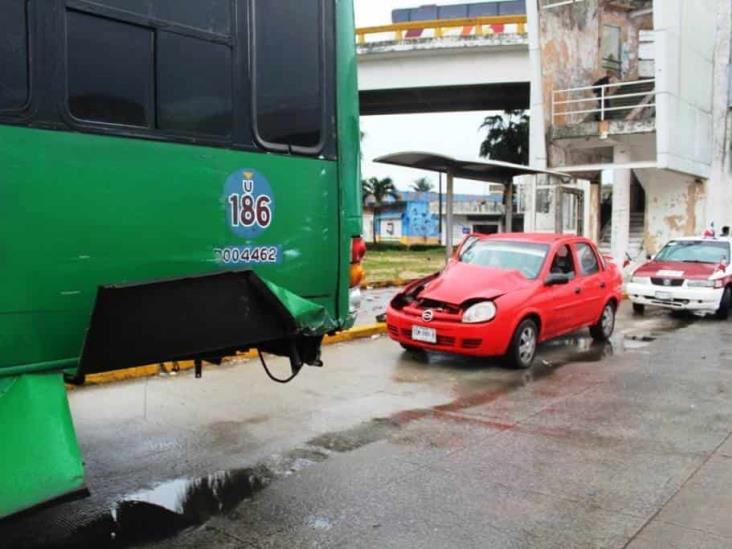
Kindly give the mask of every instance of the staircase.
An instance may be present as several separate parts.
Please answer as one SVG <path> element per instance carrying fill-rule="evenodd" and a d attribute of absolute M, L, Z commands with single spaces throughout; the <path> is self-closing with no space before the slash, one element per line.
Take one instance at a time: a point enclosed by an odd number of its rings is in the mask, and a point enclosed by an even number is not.
<path fill-rule="evenodd" d="M 639 107 L 644 103 L 649 102 L 653 102 L 653 96 L 651 95 L 655 89 L 655 80 L 641 80 L 632 84 L 628 84 L 618 88 L 615 94 L 608 96 L 609 108 L 624 107 L 628 108 L 620 110 L 608 110 L 605 114 L 606 120 L 623 120 L 628 118 L 634 111 L 634 107 Z M 647 118 L 655 113 L 655 108 L 650 107 L 643 110 L 643 116 L 640 118 Z M 642 94 L 647 94 L 630 97 L 613 98 L 614 95 Z"/>
<path fill-rule="evenodd" d="M 632 120 L 650 118 L 655 116 L 655 106 L 644 107 L 644 105 L 653 105 L 655 101 L 655 79 L 642 79 L 634 82 L 625 83 L 621 86 L 608 88 L 611 92 L 606 96 L 605 103 L 606 109 L 624 108 L 616 110 L 606 110 L 604 114 L 605 120 Z M 599 111 L 590 113 L 585 119 L 586 122 L 599 120 L 601 115 Z M 595 108 L 599 109 L 602 101 L 598 98 Z M 629 97 L 614 97 L 632 94 L 642 94 Z"/>
<path fill-rule="evenodd" d="M 632 260 L 642 260 L 644 233 L 644 212 L 632 212 L 630 216 L 629 239 L 629 243 L 627 251 Z M 599 245 L 600 252 L 604 255 L 611 255 L 611 223 L 607 223 L 605 227 L 603 228 Z"/>

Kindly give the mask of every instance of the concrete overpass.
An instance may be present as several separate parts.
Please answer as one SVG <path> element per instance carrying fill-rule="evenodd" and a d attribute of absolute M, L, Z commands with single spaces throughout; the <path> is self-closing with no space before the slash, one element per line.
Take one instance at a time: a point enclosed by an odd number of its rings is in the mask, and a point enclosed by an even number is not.
<path fill-rule="evenodd" d="M 506 16 L 467 19 L 424 21 L 357 29 L 361 114 L 365 115 L 486 110 L 528 109 L 530 104 L 530 73 L 528 37 L 525 31 L 526 16 Z"/>

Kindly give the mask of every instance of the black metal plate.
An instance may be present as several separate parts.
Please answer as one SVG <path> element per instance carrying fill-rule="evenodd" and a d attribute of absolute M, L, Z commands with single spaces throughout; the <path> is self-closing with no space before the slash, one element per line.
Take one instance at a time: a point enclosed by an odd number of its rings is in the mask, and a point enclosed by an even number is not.
<path fill-rule="evenodd" d="M 137 284 L 100 287 L 81 358 L 79 375 L 85 375 L 174 360 L 216 359 L 266 343 L 292 339 L 296 333 L 296 323 L 291 314 L 253 271 L 237 271 Z"/>

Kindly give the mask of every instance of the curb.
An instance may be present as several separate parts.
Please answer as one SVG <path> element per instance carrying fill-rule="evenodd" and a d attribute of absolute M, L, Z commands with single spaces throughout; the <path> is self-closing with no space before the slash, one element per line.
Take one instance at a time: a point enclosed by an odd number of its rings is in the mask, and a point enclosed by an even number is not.
<path fill-rule="evenodd" d="M 361 283 L 360 287 L 362 290 L 379 289 L 387 288 L 398 287 L 404 286 L 413 282 L 420 279 L 416 278 L 414 279 L 405 279 L 407 280 L 399 279 L 369 282 L 367 281 Z"/>
<path fill-rule="evenodd" d="M 148 365 L 110 372 L 88 375 L 84 385 L 101 385 L 148 377 L 154 377 L 161 373 L 161 365 Z M 323 345 L 330 345 L 360 339 L 364 339 L 387 332 L 386 323 L 375 323 L 354 328 L 324 338 Z M 178 366 L 178 372 L 194 369 L 194 361 L 179 361 Z M 257 351 L 250 351 L 236 355 L 236 359 L 252 359 L 257 357 Z M 173 371 L 173 363 L 165 363 L 162 368 L 168 373 Z M 75 386 L 67 386 L 67 389 L 73 390 Z M 225 359 L 225 362 L 232 360 L 232 357 Z M 208 367 L 205 362 L 204 368 Z"/>

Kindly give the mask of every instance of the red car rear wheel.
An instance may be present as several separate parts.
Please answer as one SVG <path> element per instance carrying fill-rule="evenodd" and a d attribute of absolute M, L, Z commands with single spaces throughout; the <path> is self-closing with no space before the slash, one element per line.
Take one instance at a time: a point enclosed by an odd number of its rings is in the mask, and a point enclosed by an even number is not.
<path fill-rule="evenodd" d="M 590 331 L 591 335 L 595 341 L 608 341 L 612 335 L 615 325 L 615 305 L 611 302 L 606 304 L 599 320 L 596 324 L 590 327 Z"/>

